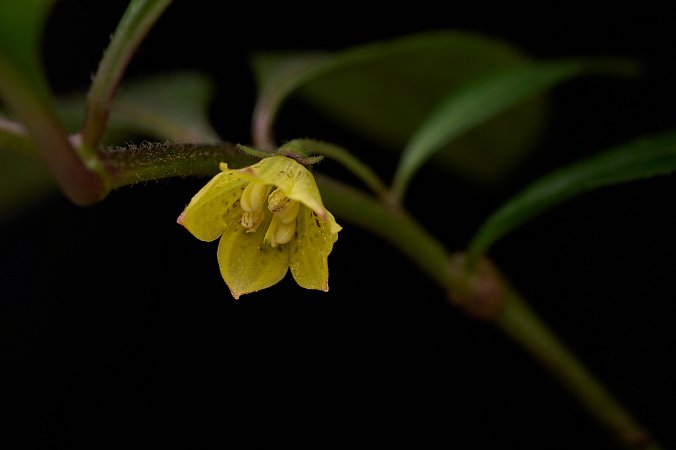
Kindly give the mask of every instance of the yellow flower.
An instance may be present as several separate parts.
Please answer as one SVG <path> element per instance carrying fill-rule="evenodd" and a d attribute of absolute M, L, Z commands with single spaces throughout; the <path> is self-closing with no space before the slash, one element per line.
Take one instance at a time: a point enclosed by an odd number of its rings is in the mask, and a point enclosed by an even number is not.
<path fill-rule="evenodd" d="M 272 286 L 284 278 L 289 267 L 296 282 L 306 289 L 328 290 L 328 257 L 341 229 L 330 212 L 323 206 L 318 188 L 310 171 L 293 159 L 283 156 L 271 156 L 243 169 L 229 169 L 225 163 L 220 164 L 221 172 L 212 179 L 194 196 L 177 221 L 201 241 L 213 241 L 219 237 L 218 258 L 221 273 L 234 298 Z"/>

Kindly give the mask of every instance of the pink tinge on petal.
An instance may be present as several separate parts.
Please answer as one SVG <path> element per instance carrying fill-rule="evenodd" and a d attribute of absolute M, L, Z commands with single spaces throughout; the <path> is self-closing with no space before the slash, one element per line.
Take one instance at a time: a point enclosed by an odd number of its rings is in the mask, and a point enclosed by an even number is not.
<path fill-rule="evenodd" d="M 185 210 L 179 215 L 176 222 L 180 225 L 183 225 L 184 218 L 186 213 Z"/>
<path fill-rule="evenodd" d="M 325 209 L 321 208 L 313 210 L 324 222 L 328 221 L 328 215 Z"/>

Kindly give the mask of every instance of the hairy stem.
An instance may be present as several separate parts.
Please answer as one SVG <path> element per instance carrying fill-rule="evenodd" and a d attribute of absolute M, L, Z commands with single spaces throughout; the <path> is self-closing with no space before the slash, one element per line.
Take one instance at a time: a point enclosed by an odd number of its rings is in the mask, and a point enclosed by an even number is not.
<path fill-rule="evenodd" d="M 99 152 L 102 162 L 108 173 L 111 188 L 116 188 L 141 182 L 179 176 L 210 176 L 218 172 L 219 162 L 227 162 L 230 167 L 241 167 L 253 163 L 257 160 L 238 150 L 234 144 L 222 142 L 214 144 L 147 143 L 122 147 L 111 147 L 100 149 Z"/>
<path fill-rule="evenodd" d="M 105 132 L 111 103 L 118 85 L 134 52 L 153 25 L 169 5 L 172 0 L 132 0 L 126 10 L 100 63 L 87 96 L 87 108 L 82 133 L 83 152 L 92 158 Z"/>

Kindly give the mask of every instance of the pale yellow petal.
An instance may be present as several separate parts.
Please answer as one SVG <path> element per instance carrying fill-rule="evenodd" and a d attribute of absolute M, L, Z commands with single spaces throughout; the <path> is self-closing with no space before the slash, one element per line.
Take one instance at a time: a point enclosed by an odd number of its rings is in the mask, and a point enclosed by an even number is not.
<path fill-rule="evenodd" d="M 288 269 L 289 263 L 288 249 L 285 245 L 274 248 L 263 242 L 266 229 L 268 228 L 271 214 L 267 214 L 266 219 L 256 231 L 247 233 L 240 223 L 242 212 L 240 208 L 233 208 L 226 215 L 225 219 L 226 227 L 219 243 L 218 252 L 218 258 L 221 274 L 235 299 L 245 294 L 261 290 L 271 286 L 283 279 Z"/>
<path fill-rule="evenodd" d="M 301 164 L 290 158 L 283 156 L 274 156 L 264 159 L 251 166 L 238 171 L 241 176 L 250 180 L 275 185 L 288 197 L 301 203 L 314 211 L 321 219 L 329 224 L 332 233 L 337 233 L 341 228 L 336 222 L 334 218 L 322 204 L 321 196 L 312 173 Z"/>
<path fill-rule="evenodd" d="M 314 211 L 306 207 L 301 207 L 297 217 L 296 228 L 296 239 L 290 243 L 290 266 L 293 277 L 300 286 L 309 289 L 328 291 L 328 263 L 327 259 L 337 238 L 337 233 L 331 232 L 331 221 L 321 220 Z M 331 220 L 334 218 L 327 212 Z"/>
<path fill-rule="evenodd" d="M 197 238 L 204 241 L 212 241 L 222 235 L 226 227 L 225 217 L 241 196 L 244 186 L 248 183 L 235 171 L 226 169 L 215 176 L 194 196 L 177 221 L 192 233 Z"/>

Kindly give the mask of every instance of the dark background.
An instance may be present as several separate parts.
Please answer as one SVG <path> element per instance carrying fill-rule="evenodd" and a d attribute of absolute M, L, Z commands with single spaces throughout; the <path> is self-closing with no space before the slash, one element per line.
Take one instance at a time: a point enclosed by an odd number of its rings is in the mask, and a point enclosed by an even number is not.
<path fill-rule="evenodd" d="M 409 442 L 417 449 L 428 443 L 461 448 L 616 448 L 611 440 L 539 365 L 490 325 L 473 321 L 445 303 L 443 293 L 400 253 L 358 228 L 346 225 L 330 258 L 331 290 L 328 294 L 301 290 L 288 278 L 269 290 L 233 301 L 217 270 L 215 245 L 200 243 L 175 223 L 175 218 L 204 181 L 189 179 L 155 182 L 116 191 L 100 204 L 83 210 L 57 196 L 0 225 L 0 332 L 8 430 L 0 435 L 9 448 L 61 448 L 84 444 L 91 448 L 138 443 L 155 446 L 235 445 L 242 440 L 253 445 L 386 445 Z M 478 192 L 432 168 L 425 168 L 412 185 L 409 199 L 446 197 L 443 204 L 410 200 L 409 209 L 451 249 L 460 249 L 489 212 L 537 176 L 560 165 L 640 136 L 676 129 L 675 33 L 663 11 L 517 10 L 440 11 L 415 2 L 419 8 L 368 12 L 347 4 L 319 4 L 303 12 L 290 6 L 239 5 L 229 13 L 215 10 L 216 3 L 175 2 L 153 30 L 128 69 L 129 77 L 183 68 L 205 70 L 219 86 L 211 111 L 214 125 L 227 141 L 249 142 L 249 119 L 256 95 L 246 60 L 252 50 L 333 49 L 438 28 L 458 28 L 503 38 L 536 57 L 625 56 L 642 60 L 646 71 L 639 80 L 578 79 L 552 91 L 552 120 L 542 143 L 520 171 L 502 189 Z M 675 331 L 676 177 L 665 177 L 600 190 L 573 200 L 520 228 L 496 245 L 491 255 L 544 319 L 587 365 L 667 446 L 676 447 Z M 85 88 L 126 3 L 58 1 L 45 34 L 44 61 L 55 91 L 63 93 Z M 290 104 L 278 129 L 281 138 L 297 133 L 357 148 L 373 146 L 297 103 Z M 375 149 L 364 157 L 387 179 L 397 160 Z"/>

